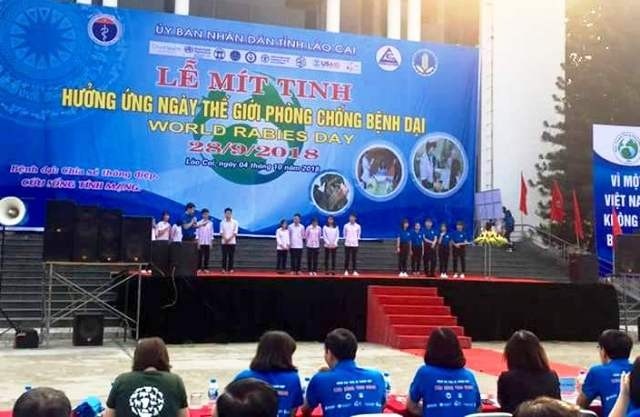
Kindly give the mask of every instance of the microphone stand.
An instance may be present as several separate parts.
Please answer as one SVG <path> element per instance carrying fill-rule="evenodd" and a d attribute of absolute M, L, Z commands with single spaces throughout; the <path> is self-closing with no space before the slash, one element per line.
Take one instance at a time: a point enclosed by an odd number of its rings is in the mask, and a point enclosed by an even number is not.
<path fill-rule="evenodd" d="M 4 271 L 5 242 L 6 227 L 3 223 L 2 230 L 0 248 L 0 301 L 1 303 L 2 286 Z M 0 304 L 0 312 L 7 322 L 10 327 L 1 332 L 0 335 L 1 336 L 6 333 L 10 330 L 14 330 L 18 334 L 19 330 L 15 323 L 13 322 L 5 311 Z"/>

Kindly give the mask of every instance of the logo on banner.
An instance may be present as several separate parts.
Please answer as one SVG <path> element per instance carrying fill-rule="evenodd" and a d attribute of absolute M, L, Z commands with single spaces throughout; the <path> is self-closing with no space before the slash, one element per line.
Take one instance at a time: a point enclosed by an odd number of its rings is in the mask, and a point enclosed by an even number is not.
<path fill-rule="evenodd" d="M 245 60 L 249 63 L 254 63 L 256 60 L 257 59 L 257 55 L 253 52 L 250 51 L 245 54 Z"/>
<path fill-rule="evenodd" d="M 399 50 L 392 46 L 386 45 L 379 48 L 376 54 L 376 60 L 380 68 L 386 71 L 395 71 L 401 64 L 402 58 Z"/>
<path fill-rule="evenodd" d="M 93 42 L 101 46 L 109 46 L 115 44 L 120 38 L 122 34 L 122 27 L 119 21 L 114 16 L 106 14 L 100 14 L 91 18 L 88 24 L 88 33 Z"/>
<path fill-rule="evenodd" d="M 232 50 L 230 54 L 230 58 L 234 61 L 239 61 L 241 58 L 241 54 L 239 51 L 235 50 Z"/>
<path fill-rule="evenodd" d="M 217 49 L 214 51 L 214 55 L 215 59 L 220 60 L 224 60 L 226 55 L 226 54 L 224 49 Z"/>
<path fill-rule="evenodd" d="M 614 153 L 620 162 L 626 165 L 635 165 L 640 159 L 640 139 L 635 134 L 628 132 L 624 132 L 617 136 L 614 142 Z"/>
<path fill-rule="evenodd" d="M 437 58 L 433 52 L 427 49 L 421 49 L 414 53 L 412 60 L 412 66 L 415 72 L 420 75 L 425 77 L 433 75 L 437 70 L 438 66 L 438 62 Z"/>

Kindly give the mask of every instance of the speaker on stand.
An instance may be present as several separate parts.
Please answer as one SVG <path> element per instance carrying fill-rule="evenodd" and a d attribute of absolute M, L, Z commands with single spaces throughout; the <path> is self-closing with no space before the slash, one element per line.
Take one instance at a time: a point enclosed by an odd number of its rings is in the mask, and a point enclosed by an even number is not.
<path fill-rule="evenodd" d="M 73 254 L 73 245 L 75 226 L 76 205 L 74 202 L 65 200 L 48 200 L 46 207 L 46 213 L 44 237 L 43 255 L 44 261 L 71 261 Z"/>
<path fill-rule="evenodd" d="M 75 213 L 75 225 L 73 245 L 73 261 L 80 262 L 96 262 L 98 259 L 98 210 L 97 206 L 77 206 Z"/>
<path fill-rule="evenodd" d="M 102 262 L 119 262 L 121 258 L 122 220 L 122 211 L 113 209 L 100 209 L 98 212 L 98 259 Z"/>

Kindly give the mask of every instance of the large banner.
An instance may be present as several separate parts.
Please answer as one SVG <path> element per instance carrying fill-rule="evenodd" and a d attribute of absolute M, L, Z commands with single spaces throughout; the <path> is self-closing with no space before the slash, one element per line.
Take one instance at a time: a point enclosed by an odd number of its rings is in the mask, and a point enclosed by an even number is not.
<path fill-rule="evenodd" d="M 613 239 L 612 220 L 615 209 L 623 234 L 638 233 L 640 225 L 640 127 L 605 125 L 593 125 L 593 184 L 596 243 L 597 253 L 600 260 L 600 274 L 610 274 L 612 270 L 612 255 Z"/>
<path fill-rule="evenodd" d="M 336 215 L 341 223 L 351 211 L 358 213 L 365 237 L 394 236 L 400 217 L 421 219 L 429 215 L 438 221 L 472 220 L 476 149 L 478 85 L 478 51 L 474 48 L 410 42 L 129 10 L 63 4 L 45 0 L 0 0 L 0 139 L 2 143 L 0 195 L 15 195 L 27 199 L 30 213 L 27 226 L 42 226 L 44 201 L 50 198 L 68 198 L 84 203 L 123 208 L 127 214 L 158 214 L 166 208 L 176 218 L 187 201 L 210 209 L 215 218 L 220 218 L 225 207 L 232 207 L 244 233 L 272 234 L 279 220 L 300 212 L 304 217 Z"/>

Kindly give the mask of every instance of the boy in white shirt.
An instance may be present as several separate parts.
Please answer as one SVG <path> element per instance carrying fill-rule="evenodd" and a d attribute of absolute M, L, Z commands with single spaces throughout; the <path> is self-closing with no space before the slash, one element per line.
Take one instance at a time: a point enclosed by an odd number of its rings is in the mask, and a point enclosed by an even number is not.
<path fill-rule="evenodd" d="M 309 275 L 313 276 L 317 276 L 319 252 L 322 230 L 318 224 L 317 218 L 313 218 L 311 224 L 306 228 L 305 235 L 307 250 L 307 260 Z"/>
<path fill-rule="evenodd" d="M 171 238 L 171 231 L 172 227 L 170 223 L 169 224 L 170 217 L 169 213 L 165 210 L 162 214 L 162 220 L 156 223 L 154 228 L 155 232 L 155 240 L 162 241 L 169 241 Z"/>
<path fill-rule="evenodd" d="M 238 222 L 232 218 L 232 208 L 225 208 L 223 221 L 222 219 L 220 223 L 221 248 L 222 252 L 222 273 L 234 273 L 234 259 L 239 227 Z"/>
<path fill-rule="evenodd" d="M 345 271 L 344 275 L 348 276 L 350 271 L 355 276 L 359 275 L 356 269 L 357 263 L 357 253 L 359 245 L 359 241 L 361 236 L 361 226 L 356 221 L 356 215 L 352 213 L 349 217 L 349 222 L 343 226 L 343 233 L 345 244 Z"/>
<path fill-rule="evenodd" d="M 327 219 L 327 224 L 323 227 L 322 238 L 324 246 L 324 266 L 326 274 L 335 275 L 336 263 L 336 256 L 339 237 L 339 228 L 335 225 L 335 220 L 333 216 L 329 216 Z M 329 262 L 331 259 L 331 265 Z"/>
<path fill-rule="evenodd" d="M 209 210 L 205 208 L 201 212 L 202 218 L 198 223 L 198 227 L 196 230 L 196 237 L 199 247 L 199 271 L 208 272 L 208 268 L 210 257 L 210 250 L 213 239 L 213 224 L 209 217 Z"/>
<path fill-rule="evenodd" d="M 293 223 L 289 226 L 290 240 L 291 268 L 292 275 L 293 274 L 299 275 L 301 270 L 301 259 L 304 246 L 305 228 L 301 223 L 301 214 L 296 213 L 293 218 Z"/>
<path fill-rule="evenodd" d="M 182 234 L 182 225 L 176 223 L 172 226 L 171 231 L 171 242 L 182 242 L 183 235 Z"/>
<path fill-rule="evenodd" d="M 277 264 L 276 269 L 278 274 L 282 274 L 286 271 L 287 257 L 290 245 L 290 237 L 288 228 L 287 221 L 283 219 L 280 223 L 280 227 L 276 231 L 277 259 Z"/>

